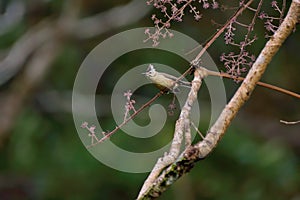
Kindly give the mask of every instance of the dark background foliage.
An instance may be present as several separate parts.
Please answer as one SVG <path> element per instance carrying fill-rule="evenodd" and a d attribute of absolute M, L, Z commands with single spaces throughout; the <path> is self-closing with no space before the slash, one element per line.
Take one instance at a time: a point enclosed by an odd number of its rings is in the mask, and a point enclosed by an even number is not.
<path fill-rule="evenodd" d="M 2 119 L 11 120 L 11 124 L 5 130 L 5 137 L 1 137 L 0 158 L 0 199 L 135 199 L 147 174 L 133 174 L 116 171 L 104 165 L 97 160 L 85 149 L 78 136 L 73 122 L 71 110 L 71 96 L 73 84 L 77 71 L 85 57 L 97 44 L 114 34 L 127 29 L 145 26 L 152 26 L 151 14 L 158 11 L 145 9 L 140 12 L 147 12 L 141 20 L 115 28 L 109 28 L 104 32 L 92 38 L 84 39 L 62 36 L 60 51 L 51 64 L 46 74 L 21 102 L 21 106 L 16 111 L 14 117 L 8 117 L 5 111 L 1 112 L 0 128 L 7 126 Z M 300 143 L 300 125 L 286 125 L 279 122 L 280 119 L 289 120 L 299 120 L 300 103 L 298 99 L 263 88 L 257 87 L 250 100 L 242 109 L 218 146 L 210 156 L 201 162 L 186 176 L 181 179 L 163 195 L 161 199 L 295 199 L 300 199 L 299 187 L 300 183 L 299 165 Z M 10 26 L 2 26 L 0 36 L 0 56 L 2 60 L 21 36 L 42 20 L 55 21 L 60 17 L 65 5 L 63 0 L 29 0 L 21 3 L 24 7 L 24 14 Z M 299 63 L 300 35 L 296 29 L 294 34 L 290 36 L 271 63 L 262 80 L 293 91 L 300 91 L 299 76 L 300 72 Z M 187 63 L 166 53 L 148 50 L 137 52 L 133 55 L 123 55 L 109 69 L 99 84 L 103 88 L 97 92 L 101 95 L 109 95 L 118 77 L 133 66 L 144 63 L 155 62 L 166 64 L 181 72 L 187 70 Z M 184 18 L 184 22 L 172 24 L 172 28 L 184 33 L 203 43 L 215 32 L 216 26 L 212 25 L 211 19 L 222 24 L 231 13 L 212 10 L 208 10 L 203 13 L 203 19 L 197 22 L 188 13 Z M 171 140 L 178 109 L 173 116 L 168 118 L 167 123 L 159 137 L 147 140 L 133 140 L 120 131 L 111 138 L 114 142 L 131 151 L 141 152 L 161 146 Z M 0 86 L 0 99 L 2 110 L 10 106 L 14 107 L 14 101 L 4 101 L 11 93 L 13 98 L 18 98 L 28 85 L 20 84 L 28 63 L 29 56 L 17 74 Z M 124 5 L 130 1 L 87 0 L 80 3 L 79 18 L 89 17 L 98 13 L 106 12 L 117 6 Z M 221 37 L 208 51 L 221 70 L 225 71 L 220 60 L 220 55 L 229 50 Z M 260 40 L 250 47 L 253 53 L 258 53 L 266 41 L 262 21 L 255 30 Z M 135 93 L 150 99 L 158 90 L 151 85 L 147 85 Z M 115 127 L 115 123 L 109 114 L 98 117 L 101 124 L 108 129 Z M 225 80 L 228 99 L 232 96 L 239 84 L 229 80 Z M 4 14 L 8 6 L 18 1 L 4 0 L 0 2 L 0 13 Z M 142 114 L 135 121 L 141 124 L 148 124 L 147 114 Z M 209 99 L 208 93 L 204 90 L 199 97 L 205 106 Z M 203 118 L 199 129 L 204 132 L 207 128 L 209 119 Z M 167 95 L 158 101 L 167 106 L 172 97 Z M 264 8 L 265 12 L 272 12 L 271 6 L 266 3 Z M 98 107 L 111 107 L 107 104 Z M 230 2 L 231 6 L 239 3 Z M 6 16 L 1 15 L 2 20 Z"/>

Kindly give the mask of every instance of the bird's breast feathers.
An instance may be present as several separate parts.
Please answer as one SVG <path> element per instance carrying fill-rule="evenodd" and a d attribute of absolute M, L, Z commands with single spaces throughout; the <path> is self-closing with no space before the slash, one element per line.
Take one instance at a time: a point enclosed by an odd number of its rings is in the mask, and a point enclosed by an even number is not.
<path fill-rule="evenodd" d="M 172 89 L 174 86 L 174 82 L 175 84 L 174 80 L 167 78 L 165 76 L 158 74 L 155 76 L 150 78 L 152 82 L 158 85 L 160 85 L 167 88 Z"/>

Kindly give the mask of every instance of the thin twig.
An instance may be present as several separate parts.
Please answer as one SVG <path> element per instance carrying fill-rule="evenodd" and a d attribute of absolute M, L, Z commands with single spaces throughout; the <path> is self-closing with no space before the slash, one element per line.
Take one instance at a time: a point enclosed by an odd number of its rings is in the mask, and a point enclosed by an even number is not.
<path fill-rule="evenodd" d="M 280 120 L 280 122 L 288 125 L 294 125 L 300 123 L 300 119 L 299 121 L 290 121 Z"/>
<path fill-rule="evenodd" d="M 161 25 L 163 26 L 159 26 L 158 24 L 154 27 L 157 27 L 157 29 L 156 29 L 154 34 L 159 33 L 164 29 L 168 30 L 167 24 L 170 24 L 172 20 L 173 20 L 177 17 L 180 16 L 188 5 L 194 1 L 192 0 L 187 1 L 189 2 L 185 2 L 185 4 L 175 12 L 172 16 L 168 16 L 168 20 Z M 143 41 L 146 42 L 152 38 L 150 37 L 148 37 L 148 38 Z"/>
<path fill-rule="evenodd" d="M 249 0 L 246 4 L 239 8 L 230 18 L 221 28 L 217 31 L 205 45 L 198 54 L 195 58 L 191 63 L 191 66 L 176 80 L 178 81 L 185 77 L 195 66 L 197 66 L 202 56 L 207 50 L 215 41 L 226 29 L 236 17 L 240 15 L 253 1 L 254 0 Z M 195 50 L 197 48 L 196 46 Z"/>
<path fill-rule="evenodd" d="M 233 15 L 224 25 L 221 29 L 218 30 L 212 38 L 203 48 L 195 58 L 191 63 L 197 65 L 201 57 L 206 51 L 213 43 L 226 29 L 230 24 L 237 16 L 241 15 L 241 14 L 253 1 L 254 0 L 249 0 L 246 4 L 240 7 Z"/>
<path fill-rule="evenodd" d="M 204 140 L 205 137 L 203 135 L 191 120 L 191 124 L 193 127 L 203 140 Z"/>
<path fill-rule="evenodd" d="M 298 94 L 294 92 L 281 88 L 277 86 L 276 86 L 266 83 L 260 81 L 256 83 L 257 85 L 273 90 L 289 95 L 297 98 L 300 99 L 300 94 Z M 221 77 L 222 77 L 239 81 L 242 81 L 246 78 L 242 77 L 238 77 L 230 75 L 231 74 L 215 72 L 210 70 L 207 70 L 208 75 L 216 76 Z"/>
<path fill-rule="evenodd" d="M 137 110 L 128 118 L 119 125 L 113 130 L 100 139 L 96 142 L 86 147 L 89 148 L 90 148 L 100 143 L 101 143 L 112 136 L 115 133 L 119 130 L 130 121 L 135 118 L 138 114 L 152 103 L 163 94 L 165 93 L 165 91 L 161 91 L 154 96 L 154 97 L 144 104 Z"/>

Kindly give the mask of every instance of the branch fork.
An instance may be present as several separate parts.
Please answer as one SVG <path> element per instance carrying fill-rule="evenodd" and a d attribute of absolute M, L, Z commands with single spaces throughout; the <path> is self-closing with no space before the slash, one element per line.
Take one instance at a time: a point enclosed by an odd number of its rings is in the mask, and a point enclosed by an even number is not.
<path fill-rule="evenodd" d="M 208 71 L 202 67 L 197 67 L 195 70 L 191 88 L 186 101 L 181 111 L 179 118 L 176 122 L 174 135 L 172 143 L 169 152 L 164 155 L 163 157 L 159 158 L 153 169 L 145 182 L 139 194 L 138 199 L 142 199 L 143 196 L 151 186 L 164 168 L 168 167 L 171 164 L 178 158 L 182 144 L 183 138 L 185 137 L 186 144 L 185 142 L 186 147 L 191 146 L 190 116 L 190 112 L 194 103 L 197 99 L 197 95 L 202 83 L 203 78 L 204 78 L 208 75 Z"/>
<path fill-rule="evenodd" d="M 266 68 L 287 37 L 292 33 L 300 16 L 300 0 L 293 0 L 287 15 L 277 30 L 267 43 L 256 60 L 243 82 L 230 101 L 225 107 L 216 121 L 213 125 L 207 132 L 205 138 L 201 141 L 194 145 L 190 145 L 179 155 L 182 140 L 186 130 L 188 130 L 187 125 L 189 121 L 189 112 L 194 102 L 197 98 L 197 94 L 201 86 L 202 79 L 208 75 L 208 73 L 205 69 L 200 67 L 195 70 L 191 89 L 189 93 L 185 104 L 181 111 L 180 116 L 176 123 L 174 137 L 170 151 L 164 157 L 160 158 L 144 184 L 139 194 L 137 199 L 151 199 L 156 198 L 179 178 L 193 167 L 196 161 L 203 159 L 215 148 L 218 142 L 222 137 L 240 108 L 249 99 L 252 92 L 262 76 Z M 199 60 L 200 56 L 197 56 L 195 60 Z M 190 122 L 188 126 L 190 128 Z"/>

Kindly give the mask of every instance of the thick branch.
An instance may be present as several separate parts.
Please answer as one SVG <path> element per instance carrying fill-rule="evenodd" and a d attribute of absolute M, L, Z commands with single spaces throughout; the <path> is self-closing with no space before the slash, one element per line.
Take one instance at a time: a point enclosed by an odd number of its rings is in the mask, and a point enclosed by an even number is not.
<path fill-rule="evenodd" d="M 184 135 L 185 135 L 189 141 L 190 136 L 190 126 L 189 128 L 190 120 L 190 114 L 192 106 L 197 98 L 198 92 L 202 83 L 202 79 L 207 76 L 206 71 L 200 69 L 196 69 L 195 72 L 194 78 L 192 82 L 192 86 L 185 103 L 181 111 L 179 118 L 176 122 L 173 140 L 170 149 L 169 153 L 165 154 L 161 159 L 160 157 L 146 180 L 143 185 L 138 196 L 138 199 L 143 199 L 148 190 L 152 187 L 154 182 L 160 174 L 162 170 L 174 162 L 179 155 L 182 142 Z M 159 196 L 159 192 L 157 195 L 154 191 L 153 196 Z"/>
<path fill-rule="evenodd" d="M 215 123 L 210 129 L 208 134 L 206 138 L 212 143 L 212 147 L 215 147 L 217 143 L 222 136 L 224 134 L 230 123 L 236 115 L 238 111 L 244 103 L 248 100 L 256 85 L 262 76 L 266 68 L 287 37 L 291 34 L 295 27 L 298 20 L 298 16 L 300 16 L 300 3 L 295 1 L 294 0 L 287 15 L 283 22 L 275 33 L 266 44 L 241 85 L 231 100 L 224 109 Z M 202 142 L 194 146 L 197 148 L 202 149 L 203 144 Z M 204 151 L 202 156 L 206 156 L 211 150 L 211 148 L 206 154 Z"/>
<path fill-rule="evenodd" d="M 294 0 L 291 5 L 288 14 L 279 28 L 267 43 L 252 67 L 242 84 L 233 97 L 224 109 L 217 120 L 208 132 L 204 140 L 186 149 L 179 157 L 176 162 L 175 162 L 162 172 L 160 176 L 155 180 L 151 187 L 143 197 L 142 199 L 152 199 L 157 197 L 178 179 L 192 168 L 195 162 L 206 157 L 216 146 L 240 108 L 249 98 L 257 83 L 263 74 L 267 66 L 285 40 L 293 31 L 300 15 L 300 0 Z"/>

